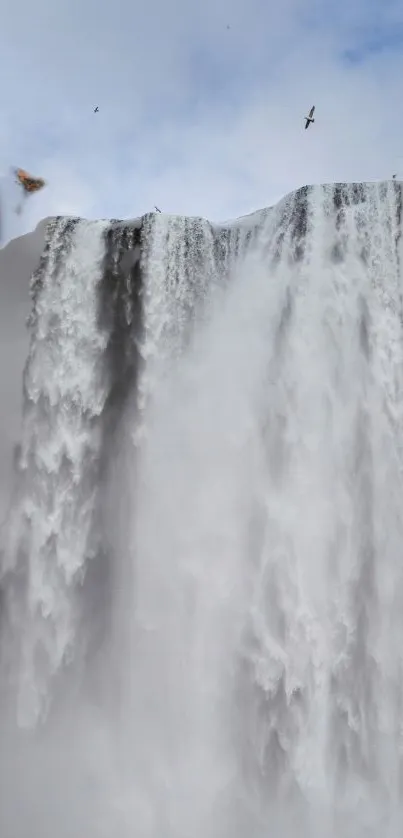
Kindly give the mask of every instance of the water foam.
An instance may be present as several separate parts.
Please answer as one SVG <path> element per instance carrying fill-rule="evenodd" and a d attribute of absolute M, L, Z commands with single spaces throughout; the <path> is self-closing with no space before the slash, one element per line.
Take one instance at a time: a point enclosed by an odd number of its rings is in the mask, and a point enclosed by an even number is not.
<path fill-rule="evenodd" d="M 126 405 L 128 426 L 144 432 L 126 437 L 122 469 L 135 478 L 125 483 L 130 512 L 121 523 L 119 541 L 125 590 L 120 668 L 120 704 L 111 706 L 100 693 L 96 705 L 86 706 L 79 689 L 67 715 L 65 708 L 42 736 L 44 758 L 39 761 L 44 786 L 36 793 L 45 814 L 35 813 L 36 828 L 59 824 L 43 791 L 50 776 L 63 817 L 60 833 L 68 838 L 83 828 L 94 838 L 112 833 L 143 838 L 240 838 L 273 835 L 357 838 L 380 835 L 397 838 L 401 826 L 403 577 L 400 556 L 403 532 L 402 493 L 402 396 L 401 197 L 399 184 L 312 187 L 290 196 L 262 218 L 252 248 L 234 239 L 222 261 L 217 258 L 217 232 L 204 222 L 150 217 L 145 223 L 146 251 L 143 257 L 141 364 L 135 399 Z M 101 368 L 107 340 L 92 312 L 102 250 L 100 227 L 78 227 L 56 289 L 48 279 L 41 294 L 28 373 L 28 404 L 23 451 L 28 473 L 21 510 L 38 509 L 24 555 L 30 569 L 31 594 L 52 619 L 39 620 L 55 668 L 69 647 L 79 651 L 71 592 L 87 551 L 96 482 L 79 483 L 64 496 L 60 452 L 66 450 L 82 475 L 83 452 L 91 450 L 90 463 L 101 455 L 97 418 L 107 398 Z M 55 498 L 63 511 L 63 539 L 58 529 L 51 573 L 44 538 Z M 23 648 L 33 650 L 32 616 L 17 629 Z M 67 792 L 54 755 L 61 747 L 71 775 Z M 74 274 L 75 259 L 86 259 L 86 287 Z M 110 502 L 117 516 L 121 500 L 118 490 Z M 84 800 L 80 791 L 91 777 L 91 791 Z M 75 817 L 70 816 L 67 800 L 76 801 Z M 47 412 L 36 394 L 47 393 Z M 36 685 L 37 673 L 23 665 Z M 85 252 L 77 248 L 85 232 Z M 50 328 L 55 311 L 58 327 Z"/>

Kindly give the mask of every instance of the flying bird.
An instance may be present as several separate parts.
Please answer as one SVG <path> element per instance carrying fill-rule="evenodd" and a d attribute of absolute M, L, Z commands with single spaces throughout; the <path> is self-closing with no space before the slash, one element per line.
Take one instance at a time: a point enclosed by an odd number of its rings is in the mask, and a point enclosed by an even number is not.
<path fill-rule="evenodd" d="M 156 206 L 154 205 L 156 211 L 160 213 L 161 213 L 161 209 L 160 209 Z"/>
<path fill-rule="evenodd" d="M 21 213 L 23 206 L 23 202 L 26 198 L 40 190 L 46 185 L 45 179 L 38 177 L 34 177 L 25 170 L 21 168 L 16 168 L 12 170 L 18 183 L 22 190 L 22 200 L 16 208 L 15 211 L 18 215 Z"/>
<path fill-rule="evenodd" d="M 99 111 L 99 107 L 97 105 L 94 109 L 94 113 L 100 112 Z"/>
<path fill-rule="evenodd" d="M 22 211 L 24 202 L 29 196 L 37 192 L 46 186 L 46 181 L 42 178 L 33 176 L 25 170 L 21 168 L 16 168 L 12 167 L 11 171 L 15 177 L 16 182 L 21 189 L 21 194 L 22 196 L 19 204 L 15 208 L 15 214 L 20 215 Z M 0 218 L 0 244 L 2 239 L 1 220 L 1 215 Z M 1 171 L 1 176 L 4 174 Z"/>
<path fill-rule="evenodd" d="M 315 110 L 315 106 L 312 106 L 308 116 L 303 118 L 306 120 L 305 129 L 305 130 L 309 127 L 310 123 L 314 123 L 315 122 L 315 118 L 314 120 L 313 116 Z"/>

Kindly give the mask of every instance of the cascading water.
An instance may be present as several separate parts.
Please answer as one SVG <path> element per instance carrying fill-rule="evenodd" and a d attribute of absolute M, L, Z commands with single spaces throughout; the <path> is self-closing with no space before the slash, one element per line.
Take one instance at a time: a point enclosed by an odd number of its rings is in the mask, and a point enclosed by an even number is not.
<path fill-rule="evenodd" d="M 299 190 L 271 210 L 230 226 L 214 227 L 200 220 L 148 216 L 132 224 L 56 220 L 49 227 L 47 248 L 33 286 L 31 348 L 25 374 L 24 427 L 17 485 L 11 515 L 5 525 L 1 609 L 0 831 L 3 838 L 71 838 L 84 832 L 90 838 L 281 838 L 400 837 L 402 824 L 403 634 L 403 494 L 403 334 L 400 184 L 326 186 Z"/>

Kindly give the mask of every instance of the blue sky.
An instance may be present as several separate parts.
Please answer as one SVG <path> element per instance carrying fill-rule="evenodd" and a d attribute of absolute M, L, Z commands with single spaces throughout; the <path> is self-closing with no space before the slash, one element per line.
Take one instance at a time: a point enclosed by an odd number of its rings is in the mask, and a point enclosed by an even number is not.
<path fill-rule="evenodd" d="M 10 212 L 16 196 L 9 177 L 3 183 L 3 208 L 7 213 L 8 234 L 16 235 L 31 229 L 41 217 L 56 213 L 82 214 L 87 217 L 131 217 L 152 209 L 155 203 L 168 212 L 199 214 L 218 220 L 240 215 L 276 201 L 285 193 L 307 182 L 388 178 L 396 170 L 403 179 L 403 0 L 339 0 L 277 0 L 149 0 L 145 3 L 132 0 L 5 0 L 0 13 L 0 171 L 5 174 L 11 165 L 20 165 L 48 179 L 48 188 L 30 200 L 23 218 L 18 219 Z M 305 133 L 302 118 L 313 102 L 317 110 L 315 127 Z"/>

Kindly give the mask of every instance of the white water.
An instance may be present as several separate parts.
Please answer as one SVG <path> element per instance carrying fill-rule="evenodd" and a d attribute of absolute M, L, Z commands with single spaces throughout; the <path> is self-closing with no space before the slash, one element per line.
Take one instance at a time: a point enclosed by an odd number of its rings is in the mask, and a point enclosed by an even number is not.
<path fill-rule="evenodd" d="M 157 219 L 146 276 L 143 356 L 146 360 L 139 385 L 140 418 L 131 404 L 126 419 L 130 433 L 116 467 L 109 515 L 128 508 L 115 539 L 116 568 L 111 592 L 115 633 L 102 658 L 103 675 L 97 695 L 76 687 L 66 708 L 62 701 L 38 739 L 22 735 L 16 744 L 9 726 L 3 736 L 0 811 L 5 819 L 3 838 L 98 836 L 146 838 L 360 838 L 365 835 L 398 838 L 402 831 L 403 623 L 402 390 L 403 386 L 402 275 L 395 246 L 394 187 L 366 186 L 365 203 L 347 208 L 342 228 L 336 230 L 331 188 L 317 188 L 311 194 L 304 260 L 292 261 L 291 208 L 286 202 L 267 218 L 258 246 L 238 267 L 228 287 L 206 283 L 207 302 L 198 318 L 195 300 L 179 268 L 179 280 L 165 286 L 168 265 L 162 218 Z M 81 306 L 69 306 L 72 330 L 61 331 L 67 349 L 69 334 L 85 333 L 84 370 L 90 373 L 94 347 L 102 348 L 102 335 L 95 335 L 89 318 L 83 326 Z M 55 399 L 51 438 L 39 438 L 37 452 L 63 436 L 59 401 Z M 194 309 L 196 320 L 190 342 L 180 343 L 187 319 L 176 320 L 178 311 Z M 289 225 L 281 259 L 275 267 L 271 260 L 280 223 Z M 100 392 L 91 373 L 81 391 L 93 410 Z M 57 578 L 49 574 L 53 604 L 65 601 Z M 65 571 L 86 551 L 73 540 Z M 336 240 L 344 244 L 344 260 L 336 262 L 330 257 Z M 30 645 L 32 624 L 20 625 L 21 643 Z M 38 565 L 38 550 L 28 550 L 32 573 Z M 79 656 L 80 636 L 75 633 L 71 654 Z M 39 503 L 33 518 L 39 528 L 43 508 Z M 51 388 L 52 377 L 45 376 L 40 388 Z M 66 289 L 76 282 L 71 272 L 65 279 Z M 63 533 L 73 539 L 73 530 L 65 523 Z M 29 487 L 36 503 L 40 486 Z M 116 488 L 124 477 L 125 497 Z M 359 256 L 365 243 L 367 264 Z M 95 264 L 88 250 L 88 270 Z M 58 366 L 67 364 L 62 351 Z"/>
<path fill-rule="evenodd" d="M 101 236 L 105 223 L 93 224 L 82 222 L 74 234 L 74 249 L 57 277 L 55 271 L 59 241 L 57 233 L 51 250 L 48 269 L 37 306 L 35 332 L 25 376 L 26 403 L 21 454 L 21 466 L 25 474 L 23 497 L 13 510 L 8 533 L 11 542 L 6 546 L 6 564 L 21 552 L 28 567 L 28 577 L 24 628 L 18 625 L 22 616 L 18 609 L 15 615 L 20 657 L 20 682 L 16 691 L 18 724 L 30 726 L 47 706 L 52 675 L 58 671 L 63 661 L 74 649 L 77 617 L 75 604 L 70 595 L 72 583 L 83 574 L 96 486 L 83 486 L 88 470 L 84 462 L 94 462 L 99 456 L 102 439 L 93 421 L 102 411 L 107 393 L 100 364 L 107 340 L 98 327 L 96 289 L 104 249 Z"/>

